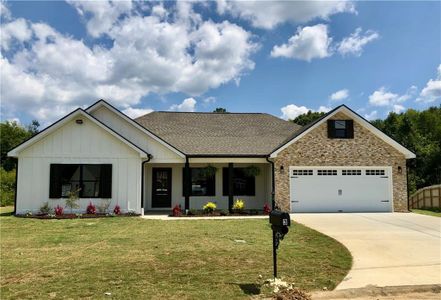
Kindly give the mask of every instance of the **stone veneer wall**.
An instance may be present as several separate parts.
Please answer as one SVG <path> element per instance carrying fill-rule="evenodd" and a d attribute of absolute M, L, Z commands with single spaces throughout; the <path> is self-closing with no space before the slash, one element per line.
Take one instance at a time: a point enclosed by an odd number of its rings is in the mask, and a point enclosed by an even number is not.
<path fill-rule="evenodd" d="M 398 211 L 402 212 L 407 211 L 407 191 L 406 160 L 404 155 L 360 125 L 354 119 L 354 139 L 329 139 L 327 136 L 327 121 L 323 123 L 279 153 L 275 160 L 275 193 L 276 205 L 285 210 L 290 211 L 290 189 L 289 166 L 392 166 L 393 194 L 393 203 L 394 211 Z M 330 119 L 351 119 L 349 117 L 340 112 Z M 401 166 L 402 172 L 398 174 L 398 166 Z M 284 170 L 280 171 L 280 166 L 284 166 Z"/>

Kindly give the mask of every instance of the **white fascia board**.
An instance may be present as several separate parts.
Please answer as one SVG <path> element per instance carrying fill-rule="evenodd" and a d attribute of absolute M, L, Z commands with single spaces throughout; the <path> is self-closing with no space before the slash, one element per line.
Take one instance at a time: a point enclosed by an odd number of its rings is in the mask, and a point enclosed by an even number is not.
<path fill-rule="evenodd" d="M 10 151 L 6 154 L 10 157 L 18 157 L 19 153 L 23 150 L 34 144 L 55 131 L 76 117 L 80 116 L 84 117 L 106 131 L 119 140 L 134 150 L 139 153 L 141 158 L 147 158 L 148 154 L 144 151 L 122 137 L 95 118 L 93 117 L 83 110 L 79 108 L 51 125 L 42 131 Z"/>
<path fill-rule="evenodd" d="M 94 111 L 103 106 L 118 115 L 133 126 L 140 130 L 156 141 L 163 145 L 170 150 L 175 153 L 179 156 L 183 158 L 185 158 L 185 154 L 181 152 L 148 130 L 120 111 L 114 107 L 103 100 L 100 100 L 85 110 L 89 113 L 93 112 Z"/>
<path fill-rule="evenodd" d="M 348 115 L 358 122 L 358 123 L 378 137 L 388 144 L 396 149 L 404 155 L 406 159 L 411 159 L 417 156 L 412 152 L 388 136 L 374 126 L 369 122 L 362 118 L 346 107 L 343 106 L 333 112 L 297 136 L 275 151 L 271 153 L 270 157 L 273 158 L 277 157 L 278 153 L 279 153 L 288 147 L 319 126 L 337 113 L 342 112 L 347 115 Z"/>

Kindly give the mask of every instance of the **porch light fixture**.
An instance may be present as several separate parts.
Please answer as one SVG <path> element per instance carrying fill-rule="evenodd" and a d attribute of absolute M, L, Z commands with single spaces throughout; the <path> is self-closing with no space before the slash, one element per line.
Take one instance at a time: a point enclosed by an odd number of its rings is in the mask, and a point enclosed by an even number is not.
<path fill-rule="evenodd" d="M 402 174 L 402 167 L 400 166 L 398 166 L 398 173 L 401 174 Z"/>
<path fill-rule="evenodd" d="M 83 120 L 82 119 L 78 119 L 75 121 L 77 125 L 78 123 L 79 125 L 83 124 Z"/>
<path fill-rule="evenodd" d="M 280 172 L 283 173 L 284 171 L 284 167 L 282 164 L 280 167 Z"/>

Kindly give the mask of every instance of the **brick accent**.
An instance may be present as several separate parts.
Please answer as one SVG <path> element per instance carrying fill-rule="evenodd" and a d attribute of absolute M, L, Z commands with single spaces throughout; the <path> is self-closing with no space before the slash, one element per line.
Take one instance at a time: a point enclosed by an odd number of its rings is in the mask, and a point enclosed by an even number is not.
<path fill-rule="evenodd" d="M 276 203 L 282 210 L 290 210 L 290 190 L 289 167 L 292 166 L 392 166 L 393 202 L 394 211 L 402 212 L 407 211 L 407 193 L 406 160 L 404 155 L 369 131 L 354 120 L 354 139 L 329 139 L 327 131 L 327 123 L 324 122 L 297 141 L 279 153 L 275 160 L 275 195 Z M 351 119 L 340 111 L 330 119 Z M 401 173 L 398 173 L 398 165 L 402 168 Z M 282 172 L 280 166 L 284 166 Z"/>

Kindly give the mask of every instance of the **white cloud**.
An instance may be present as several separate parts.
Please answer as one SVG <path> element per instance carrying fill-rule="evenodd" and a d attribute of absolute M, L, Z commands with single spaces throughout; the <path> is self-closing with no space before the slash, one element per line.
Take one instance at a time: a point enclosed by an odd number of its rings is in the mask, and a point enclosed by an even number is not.
<path fill-rule="evenodd" d="M 217 5 L 218 13 L 223 14 L 228 13 L 234 16 L 250 21 L 253 26 L 261 28 L 270 29 L 284 22 L 301 23 L 307 22 L 316 19 L 323 19 L 327 20 L 331 15 L 345 12 L 356 13 L 353 3 L 350 1 L 238 1 L 218 0 Z"/>
<path fill-rule="evenodd" d="M 27 23 L 25 19 L 20 18 L 5 24 L 1 28 L 1 32 L 0 39 L 1 49 L 7 51 L 10 47 L 13 42 L 22 43 L 29 40 L 32 36 L 32 32 Z"/>
<path fill-rule="evenodd" d="M 271 57 L 283 57 L 294 58 L 302 60 L 310 61 L 315 58 L 324 58 L 331 55 L 329 48 L 333 38 L 328 37 L 328 30 L 327 25 L 322 24 L 318 24 L 313 26 L 308 26 L 297 29 L 297 33 L 288 40 L 288 43 L 278 46 L 274 46 L 271 52 Z"/>
<path fill-rule="evenodd" d="M 308 113 L 308 111 L 319 112 L 323 112 L 325 113 L 331 110 L 331 108 L 324 106 L 320 106 L 318 110 L 314 110 L 306 107 L 304 106 L 298 106 L 294 104 L 290 104 L 281 108 L 282 115 L 281 118 L 287 120 L 292 120 L 299 116 L 300 115 Z"/>
<path fill-rule="evenodd" d="M 78 10 L 83 13 L 88 25 L 101 18 L 108 18 L 107 25 L 99 28 L 94 28 L 90 33 L 92 37 L 105 33 L 112 42 L 107 48 L 94 38 L 86 44 L 81 40 L 63 34 L 46 24 L 27 21 L 25 23 L 33 38 L 27 41 L 27 46 L 19 49 L 11 56 L 1 58 L 1 84 L 2 116 L 14 117 L 19 112 L 50 123 L 75 107 L 87 105 L 96 99 L 105 98 L 118 107 L 127 108 L 139 104 L 141 98 L 151 93 L 165 94 L 179 92 L 193 96 L 200 95 L 211 89 L 232 81 L 238 83 L 243 75 L 254 68 L 254 62 L 249 58 L 258 48 L 251 33 L 236 25 L 226 21 L 219 23 L 202 20 L 202 17 L 193 11 L 191 3 L 179 3 L 167 7 L 167 16 L 163 18 L 157 15 L 166 15 L 160 8 L 154 9 L 154 14 L 145 16 L 136 10 L 138 5 L 129 11 L 129 7 L 115 1 L 105 4 L 89 4 L 85 2 L 72 3 Z M 99 5 L 110 5 L 119 17 L 108 16 Z M 14 41 L 25 40 L 27 35 L 14 34 Z M 17 20 L 1 24 L 2 34 L 4 29 Z"/>
<path fill-rule="evenodd" d="M 397 113 L 398 114 L 402 112 L 406 109 L 404 106 L 398 104 L 394 104 L 393 107 L 393 112 Z"/>
<path fill-rule="evenodd" d="M 292 120 L 296 118 L 298 116 L 307 113 L 310 109 L 304 106 L 298 106 L 294 104 L 290 104 L 286 106 L 281 108 L 282 114 L 281 118 L 285 119 L 286 120 Z"/>
<path fill-rule="evenodd" d="M 401 103 L 408 100 L 412 97 L 413 97 L 417 89 L 417 87 L 415 86 L 411 86 L 406 92 L 405 94 L 401 95 L 388 91 L 385 87 L 381 87 L 381 88 L 373 92 L 369 97 L 369 103 L 374 106 L 393 106 L 394 104 Z"/>
<path fill-rule="evenodd" d="M 213 104 L 216 102 L 216 97 L 210 96 L 210 97 L 205 98 L 201 101 L 206 105 Z"/>
<path fill-rule="evenodd" d="M 6 20 L 10 19 L 11 15 L 10 11 L 9 9 L 3 1 L 0 1 L 0 15 L 1 17 L 6 19 Z"/>
<path fill-rule="evenodd" d="M 93 37 L 97 37 L 109 31 L 122 15 L 130 13 L 133 7 L 132 5 L 132 1 L 111 1 L 107 0 L 101 1 L 81 1 L 67 0 L 67 2 L 76 8 L 78 13 L 85 19 L 88 33 Z"/>
<path fill-rule="evenodd" d="M 361 28 L 357 28 L 350 36 L 345 38 L 338 44 L 337 48 L 338 52 L 342 55 L 347 55 L 351 54 L 356 56 L 360 56 L 362 54 L 363 48 L 365 45 L 379 38 L 379 34 L 377 32 L 370 30 L 366 31 L 363 35 Z"/>
<path fill-rule="evenodd" d="M 152 109 L 134 108 L 131 107 L 124 109 L 122 112 L 128 116 L 133 119 L 152 112 L 154 111 Z"/>
<path fill-rule="evenodd" d="M 344 89 L 337 91 L 330 95 L 329 98 L 332 101 L 340 101 L 345 99 L 349 97 L 349 90 L 347 89 Z"/>
<path fill-rule="evenodd" d="M 193 98 L 185 98 L 181 104 L 175 104 L 171 106 L 169 110 L 173 111 L 186 112 L 193 112 L 195 111 L 195 107 L 197 103 L 197 101 Z"/>
<path fill-rule="evenodd" d="M 431 103 L 437 100 L 441 100 L 441 64 L 440 64 L 437 69 L 438 74 L 436 79 L 430 79 L 422 90 L 419 96 L 416 101 L 419 102 Z"/>
<path fill-rule="evenodd" d="M 364 117 L 368 120 L 373 120 L 377 118 L 378 114 L 379 113 L 375 110 L 370 113 L 364 115 Z"/>

